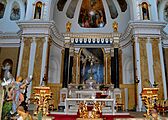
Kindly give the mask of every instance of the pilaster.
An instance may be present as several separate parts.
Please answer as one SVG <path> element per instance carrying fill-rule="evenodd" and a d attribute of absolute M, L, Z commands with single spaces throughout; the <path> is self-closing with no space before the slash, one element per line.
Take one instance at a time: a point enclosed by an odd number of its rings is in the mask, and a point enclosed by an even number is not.
<path fill-rule="evenodd" d="M 21 61 L 20 74 L 19 75 L 23 77 L 21 78 L 26 78 L 28 75 L 29 64 L 30 54 L 31 42 L 32 38 L 30 37 L 27 37 L 23 38 L 24 45 L 23 52 L 22 56 L 19 56 L 23 58 L 21 60 L 20 63 Z"/>
<path fill-rule="evenodd" d="M 43 37 L 37 37 L 35 38 L 36 44 L 36 49 L 35 56 L 34 67 L 33 76 L 32 87 L 37 86 L 39 86 L 41 83 L 42 79 L 41 74 L 42 66 L 42 62 L 44 58 L 43 57 L 43 48 L 44 50 L 43 46 L 44 48 L 45 38 Z"/>
<path fill-rule="evenodd" d="M 136 95 L 137 97 L 137 106 L 136 107 L 137 111 L 141 111 L 142 106 L 142 102 L 140 94 L 141 94 L 142 88 L 141 76 L 141 72 L 140 57 L 140 50 L 139 45 L 140 47 L 138 37 L 135 37 L 133 42 L 135 43 L 133 44 L 134 50 L 134 54 L 135 60 L 134 58 L 135 68 L 135 79 L 138 79 L 135 81 L 137 84 L 137 91 L 136 89 L 137 93 Z"/>

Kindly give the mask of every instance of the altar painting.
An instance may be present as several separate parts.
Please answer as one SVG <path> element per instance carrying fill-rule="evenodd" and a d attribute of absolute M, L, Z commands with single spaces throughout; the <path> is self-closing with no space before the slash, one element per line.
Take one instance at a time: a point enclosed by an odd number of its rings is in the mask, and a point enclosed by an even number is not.
<path fill-rule="evenodd" d="M 103 52 L 101 48 L 84 48 L 81 52 L 80 61 L 81 59 L 80 63 L 81 61 L 80 68 L 80 82 L 83 83 L 90 78 L 91 75 L 95 81 L 96 80 L 97 83 L 103 83 L 104 79 L 104 73 L 103 75 L 104 65 L 104 59 L 103 61 L 104 57 Z M 91 61 L 94 64 L 92 65 L 91 66 Z"/>
<path fill-rule="evenodd" d="M 88 28 L 99 28 L 104 27 L 106 23 L 106 19 L 103 5 L 102 0 L 83 0 L 81 8 L 79 15 L 79 17 L 78 22 L 81 27 Z"/>

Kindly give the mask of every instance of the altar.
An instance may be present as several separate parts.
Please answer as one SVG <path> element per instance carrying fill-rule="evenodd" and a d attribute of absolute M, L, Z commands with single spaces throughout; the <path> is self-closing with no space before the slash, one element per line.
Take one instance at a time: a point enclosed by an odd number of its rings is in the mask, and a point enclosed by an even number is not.
<path fill-rule="evenodd" d="M 94 89 L 88 89 L 87 84 L 70 84 L 69 83 L 68 88 L 65 88 L 61 89 L 60 94 L 60 106 L 63 106 L 64 110 L 65 113 L 68 114 L 73 113 L 77 113 L 78 111 L 78 107 L 81 102 L 86 103 L 88 105 L 93 105 L 93 103 L 97 102 L 105 104 L 104 105 L 104 107 L 102 107 L 102 113 L 104 114 L 108 113 L 113 114 L 116 112 L 115 107 L 114 87 L 113 84 L 108 84 L 104 86 L 101 84 L 96 84 L 94 85 Z"/>

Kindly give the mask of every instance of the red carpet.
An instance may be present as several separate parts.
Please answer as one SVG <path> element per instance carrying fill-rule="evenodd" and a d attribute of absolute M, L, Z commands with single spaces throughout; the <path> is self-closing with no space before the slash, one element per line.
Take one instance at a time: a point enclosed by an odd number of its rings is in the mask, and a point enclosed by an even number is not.
<path fill-rule="evenodd" d="M 49 116 L 53 116 L 56 118 L 53 120 L 76 120 L 77 116 L 78 115 L 63 115 L 53 114 L 55 115 L 51 115 Z M 134 118 L 132 116 L 128 115 L 105 115 L 102 117 L 106 119 L 104 120 L 113 120 L 115 118 Z"/>

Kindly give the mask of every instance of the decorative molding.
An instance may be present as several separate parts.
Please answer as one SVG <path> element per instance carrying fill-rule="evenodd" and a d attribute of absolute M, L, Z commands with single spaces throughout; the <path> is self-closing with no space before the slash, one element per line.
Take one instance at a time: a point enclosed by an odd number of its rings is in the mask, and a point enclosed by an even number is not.
<path fill-rule="evenodd" d="M 58 44 L 58 46 L 63 46 L 64 39 L 62 35 L 62 33 L 61 35 L 56 27 L 56 25 L 54 21 L 47 21 L 37 20 L 39 21 L 35 20 L 31 20 L 29 21 L 21 21 L 17 22 L 18 25 L 22 31 L 22 36 L 29 36 L 34 37 L 32 36 L 37 37 L 37 36 L 40 37 L 44 37 L 51 36 L 52 39 L 55 44 Z"/>
<path fill-rule="evenodd" d="M 128 24 L 128 25 L 125 31 L 121 36 L 120 39 L 120 46 L 122 47 L 129 43 L 130 43 L 131 39 L 129 38 L 134 37 L 159 37 L 163 35 L 163 28 L 168 24 L 164 22 L 160 22 L 146 21 L 130 21 Z"/>

